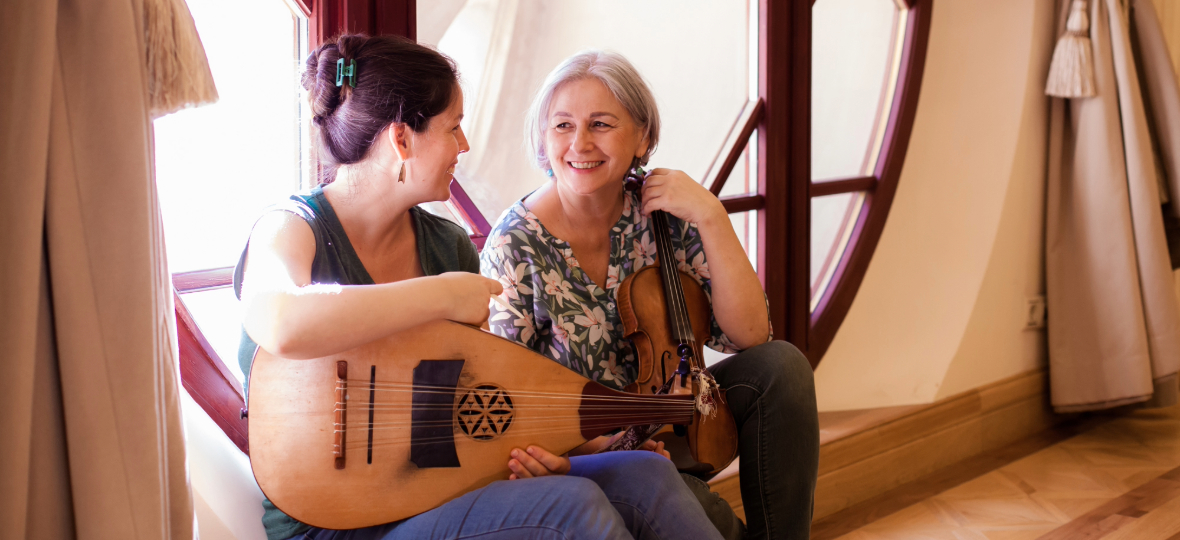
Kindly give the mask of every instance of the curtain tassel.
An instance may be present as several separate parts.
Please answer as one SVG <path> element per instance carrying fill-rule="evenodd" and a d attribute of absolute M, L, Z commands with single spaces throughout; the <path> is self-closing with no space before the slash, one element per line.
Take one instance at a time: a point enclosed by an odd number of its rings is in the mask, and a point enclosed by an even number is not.
<path fill-rule="evenodd" d="M 1050 96 L 1068 98 L 1091 97 L 1095 95 L 1094 71 L 1091 44 L 1089 37 L 1089 25 L 1086 0 L 1073 0 L 1066 26 L 1067 30 L 1059 39 L 1052 57 L 1045 93 Z"/>
<path fill-rule="evenodd" d="M 218 95 L 205 52 L 190 12 L 184 0 L 144 0 L 145 43 L 150 117 L 154 119 L 188 107 L 193 107 L 217 101 Z"/>

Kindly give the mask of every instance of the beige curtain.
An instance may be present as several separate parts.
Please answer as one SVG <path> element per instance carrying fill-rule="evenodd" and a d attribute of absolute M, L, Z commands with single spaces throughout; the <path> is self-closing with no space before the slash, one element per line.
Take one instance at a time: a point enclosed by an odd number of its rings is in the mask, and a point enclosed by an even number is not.
<path fill-rule="evenodd" d="M 1048 336 L 1052 403 L 1058 412 L 1093 410 L 1140 402 L 1163 407 L 1177 402 L 1177 372 L 1180 367 L 1180 304 L 1177 300 L 1164 233 L 1161 205 L 1180 185 L 1180 95 L 1150 0 L 1089 0 L 1089 17 L 1097 97 L 1064 100 L 1054 97 L 1051 111 L 1049 173 L 1047 196 L 1046 279 L 1049 316 Z M 1062 6 L 1059 33 L 1064 31 L 1069 1 Z"/>
<path fill-rule="evenodd" d="M 0 233 L 0 354 L 4 358 L 0 390 L 0 537 L 19 539 L 136 539 L 193 538 L 194 532 L 192 503 L 188 484 L 179 403 L 174 324 L 151 156 L 152 133 L 148 112 L 142 0 L 4 0 L 0 2 L 0 114 Z"/>

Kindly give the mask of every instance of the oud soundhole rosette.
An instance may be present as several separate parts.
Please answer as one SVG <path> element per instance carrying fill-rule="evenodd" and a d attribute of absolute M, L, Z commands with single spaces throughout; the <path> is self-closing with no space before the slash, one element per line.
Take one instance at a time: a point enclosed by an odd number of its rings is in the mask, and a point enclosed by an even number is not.
<path fill-rule="evenodd" d="M 470 438 L 477 441 L 491 441 L 503 434 L 512 424 L 514 416 L 514 406 L 510 395 L 502 388 L 493 384 L 481 384 L 456 397 L 456 422 L 462 432 Z"/>

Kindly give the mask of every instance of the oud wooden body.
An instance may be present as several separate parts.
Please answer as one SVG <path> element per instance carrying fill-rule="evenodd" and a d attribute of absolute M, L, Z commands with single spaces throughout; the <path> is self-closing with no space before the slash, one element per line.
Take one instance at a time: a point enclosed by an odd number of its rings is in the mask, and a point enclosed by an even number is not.
<path fill-rule="evenodd" d="M 287 360 L 259 351 L 252 365 L 248 409 L 252 469 L 263 492 L 280 510 L 305 523 L 328 529 L 350 529 L 390 522 L 416 515 L 492 482 L 509 478 L 509 451 L 534 444 L 560 455 L 611 429 L 608 422 L 588 425 L 579 415 L 579 398 L 587 391 L 624 396 L 589 381 L 561 365 L 518 344 L 472 327 L 447 321 L 433 321 L 342 354 L 311 360 Z M 496 437 L 480 441 L 461 432 L 458 423 L 445 429 L 452 434 L 459 466 L 422 468 L 411 461 L 411 391 L 370 391 L 368 383 L 373 369 L 380 385 L 412 385 L 414 368 L 424 360 L 463 360 L 455 395 L 488 384 L 504 389 L 512 398 L 512 426 Z M 344 454 L 340 464 L 335 457 L 338 398 L 346 393 Z M 374 395 L 373 429 L 372 462 L 368 462 L 369 396 Z M 338 362 L 347 362 L 347 390 L 338 391 Z M 563 400 L 543 399 L 539 392 L 572 396 Z"/>
<path fill-rule="evenodd" d="M 630 275 L 620 284 L 618 291 L 619 310 L 625 334 L 635 347 L 639 368 L 636 383 L 627 389 L 643 394 L 653 394 L 678 368 L 680 357 L 677 350 L 679 344 L 672 334 L 668 320 L 667 302 L 658 262 Z M 688 426 L 687 443 L 690 456 L 673 456 L 682 471 L 703 474 L 716 474 L 726 467 L 738 456 L 738 441 L 736 424 L 726 401 L 724 390 L 720 390 L 716 413 Z M 701 346 L 710 336 L 711 303 L 701 286 L 685 272 L 677 272 L 683 288 L 685 308 L 696 344 L 693 352 L 703 365 L 703 353 Z M 677 445 L 669 432 L 656 436 L 673 448 Z"/>

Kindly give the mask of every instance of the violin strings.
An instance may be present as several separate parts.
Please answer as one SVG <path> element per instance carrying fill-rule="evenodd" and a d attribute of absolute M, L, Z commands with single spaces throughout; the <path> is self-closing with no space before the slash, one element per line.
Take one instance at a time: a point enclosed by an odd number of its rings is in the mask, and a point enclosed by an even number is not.
<path fill-rule="evenodd" d="M 670 319 L 676 331 L 677 339 L 683 343 L 690 343 L 692 339 L 691 327 L 686 324 L 687 311 L 684 302 L 683 291 L 679 277 L 679 271 L 675 255 L 675 251 L 671 243 L 670 228 L 666 213 L 661 211 L 656 220 L 657 238 L 662 259 L 661 266 L 661 272 L 666 291 L 666 296 L 671 304 L 670 309 Z"/>
<path fill-rule="evenodd" d="M 661 244 L 660 249 L 664 252 L 670 254 L 667 258 L 670 264 L 660 266 L 669 268 L 661 274 L 665 279 L 668 288 L 673 289 L 665 295 L 671 297 L 669 301 L 675 305 L 676 316 L 671 317 L 673 326 L 675 326 L 681 342 L 691 347 L 693 352 L 689 360 L 691 367 L 700 370 L 704 370 L 703 359 L 696 354 L 696 342 L 688 316 L 686 301 L 683 290 L 683 285 L 680 279 L 670 235 L 670 226 L 667 222 L 666 215 L 661 214 L 656 225 L 658 229 L 667 233 L 659 238 Z M 653 212 L 653 217 L 660 212 Z"/>

